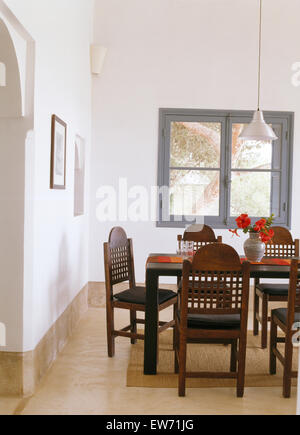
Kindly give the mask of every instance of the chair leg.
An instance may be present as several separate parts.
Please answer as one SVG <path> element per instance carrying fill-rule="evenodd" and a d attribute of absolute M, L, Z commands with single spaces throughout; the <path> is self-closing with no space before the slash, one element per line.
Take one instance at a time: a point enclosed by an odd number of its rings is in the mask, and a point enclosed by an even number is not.
<path fill-rule="evenodd" d="M 137 325 L 136 321 L 137 319 L 137 315 L 136 311 L 132 310 L 130 312 L 130 319 L 131 329 L 131 333 L 137 333 Z M 137 340 L 133 339 L 131 339 L 131 344 L 133 345 L 137 343 Z"/>
<path fill-rule="evenodd" d="M 234 373 L 237 371 L 237 340 L 233 340 L 235 341 L 231 344 L 231 356 L 230 371 Z"/>
<path fill-rule="evenodd" d="M 187 345 L 186 338 L 181 335 L 183 334 L 180 334 L 179 353 L 179 397 L 185 397 L 186 393 L 186 361 Z"/>
<path fill-rule="evenodd" d="M 254 289 L 254 317 L 253 321 L 254 329 L 254 336 L 257 336 L 259 333 L 259 323 L 257 319 L 257 317 L 259 314 L 259 297 L 256 292 L 256 286 Z"/>
<path fill-rule="evenodd" d="M 246 355 L 246 350 L 247 340 L 246 336 L 244 336 L 240 338 L 239 343 L 239 347 L 238 366 L 237 387 L 237 397 L 239 398 L 243 398 L 244 394 L 245 382 L 245 377 Z"/>
<path fill-rule="evenodd" d="M 266 349 L 268 344 L 268 295 L 263 295 L 262 304 L 262 332 L 261 345 L 262 349 Z"/>
<path fill-rule="evenodd" d="M 176 348 L 176 318 L 178 310 L 178 304 L 176 304 L 178 303 L 174 304 L 173 309 L 173 319 L 175 322 L 175 324 L 173 330 L 173 350 L 177 349 Z"/>
<path fill-rule="evenodd" d="M 113 307 L 107 305 L 107 337 L 108 355 L 111 359 L 115 356 L 115 337 L 113 333 L 114 331 L 114 311 Z"/>
<path fill-rule="evenodd" d="M 277 360 L 276 356 L 274 352 L 274 349 L 276 349 L 277 343 L 278 331 L 278 327 L 272 317 L 271 324 L 270 344 L 270 373 L 271 375 L 275 375 L 277 371 Z"/>
<path fill-rule="evenodd" d="M 292 338 L 288 336 L 286 337 L 285 352 L 285 363 L 284 367 L 283 388 L 283 394 L 284 398 L 290 398 L 291 396 L 292 376 L 292 367 L 293 353 L 293 349 Z"/>

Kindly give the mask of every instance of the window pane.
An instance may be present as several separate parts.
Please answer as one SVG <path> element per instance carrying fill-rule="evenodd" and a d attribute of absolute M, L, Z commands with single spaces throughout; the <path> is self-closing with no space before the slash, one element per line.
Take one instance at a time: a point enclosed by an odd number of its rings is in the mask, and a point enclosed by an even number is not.
<path fill-rule="evenodd" d="M 188 167 L 211 168 L 220 168 L 221 142 L 221 131 L 222 127 L 221 123 L 189 122 L 171 122 L 171 144 L 170 167 Z"/>
<path fill-rule="evenodd" d="M 281 194 L 280 196 L 281 186 L 281 174 L 279 173 L 272 173 L 272 190 L 271 213 L 273 213 L 276 217 L 280 217 L 281 213 L 280 206 L 280 202 Z"/>
<path fill-rule="evenodd" d="M 273 146 L 271 143 L 260 141 L 262 142 L 250 141 L 240 141 L 239 136 L 242 131 L 245 124 L 233 124 L 232 131 L 232 168 L 237 169 L 272 169 L 272 162 Z"/>
<path fill-rule="evenodd" d="M 249 214 L 249 216 L 260 217 L 268 217 L 271 213 L 271 173 L 249 172 L 232 172 L 231 197 L 231 216 L 238 216 L 243 213 Z"/>
<path fill-rule="evenodd" d="M 207 171 L 195 170 L 191 171 L 187 170 L 170 170 L 170 215 L 189 216 L 219 216 L 220 175 L 219 171 Z"/>

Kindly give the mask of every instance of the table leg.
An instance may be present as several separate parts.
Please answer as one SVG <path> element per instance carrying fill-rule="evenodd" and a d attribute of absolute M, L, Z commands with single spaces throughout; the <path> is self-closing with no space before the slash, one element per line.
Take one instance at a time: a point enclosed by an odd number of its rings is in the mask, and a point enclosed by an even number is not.
<path fill-rule="evenodd" d="M 157 371 L 158 345 L 158 320 L 159 322 L 158 313 L 158 288 L 159 276 L 153 271 L 147 269 L 146 278 L 146 295 L 145 332 L 144 355 L 144 375 L 156 375 Z"/>

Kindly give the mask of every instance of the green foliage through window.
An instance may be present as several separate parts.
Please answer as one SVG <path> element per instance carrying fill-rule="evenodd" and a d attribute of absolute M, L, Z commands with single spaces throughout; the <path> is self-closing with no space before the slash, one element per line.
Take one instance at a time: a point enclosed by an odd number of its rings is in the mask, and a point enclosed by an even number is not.
<path fill-rule="evenodd" d="M 293 113 L 266 113 L 266 119 L 276 132 L 279 139 L 273 143 L 241 141 L 239 136 L 245 124 L 251 122 L 252 112 L 233 112 L 161 109 L 159 168 L 159 187 L 166 186 L 170 189 L 168 196 L 161 199 L 159 226 L 185 226 L 186 221 L 190 222 L 193 217 L 203 217 L 206 223 L 219 228 L 230 227 L 236 216 L 246 213 L 253 217 L 268 216 L 274 212 L 278 224 L 289 225 L 290 213 L 289 195 L 291 182 L 290 170 L 292 151 Z M 162 208 L 169 216 L 168 222 L 162 222 Z"/>

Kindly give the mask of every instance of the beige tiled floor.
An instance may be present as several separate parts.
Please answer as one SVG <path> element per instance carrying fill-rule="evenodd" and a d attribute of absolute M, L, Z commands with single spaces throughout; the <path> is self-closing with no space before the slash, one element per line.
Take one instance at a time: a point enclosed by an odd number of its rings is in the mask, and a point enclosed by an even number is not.
<path fill-rule="evenodd" d="M 105 312 L 104 308 L 91 308 L 81 321 L 72 339 L 61 354 L 42 382 L 35 395 L 28 400 L 19 402 L 13 399 L 0 399 L 0 413 L 5 414 L 18 413 L 30 415 L 60 414 L 67 415 L 86 414 L 84 415 L 105 414 L 119 415 L 124 414 L 159 414 L 163 415 L 206 414 L 296 414 L 296 391 L 294 388 L 292 400 L 284 400 L 281 395 L 281 388 L 250 388 L 246 390 L 244 399 L 236 399 L 235 389 L 188 389 L 186 398 L 178 398 L 176 389 L 154 389 L 126 388 L 126 372 L 130 349 L 130 345 L 126 339 L 117 339 L 117 356 L 113 359 L 108 359 L 106 355 Z M 124 317 L 123 312 L 119 312 L 119 319 Z"/>
<path fill-rule="evenodd" d="M 0 397 L 0 414 L 1 416 L 6 415 L 13 415 L 20 402 L 20 399 L 18 398 L 12 398 L 4 397 Z"/>

